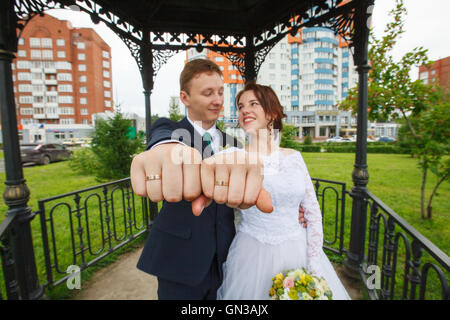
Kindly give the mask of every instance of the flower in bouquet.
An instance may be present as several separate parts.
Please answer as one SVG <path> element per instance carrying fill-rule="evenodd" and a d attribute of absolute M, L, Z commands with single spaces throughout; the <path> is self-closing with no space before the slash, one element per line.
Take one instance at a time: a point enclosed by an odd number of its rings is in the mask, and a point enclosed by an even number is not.
<path fill-rule="evenodd" d="M 318 277 L 308 272 L 303 268 L 301 269 L 287 270 L 286 272 L 275 275 L 272 279 L 272 286 L 268 294 L 275 300 L 332 300 L 332 293 L 326 281 L 323 277 Z"/>

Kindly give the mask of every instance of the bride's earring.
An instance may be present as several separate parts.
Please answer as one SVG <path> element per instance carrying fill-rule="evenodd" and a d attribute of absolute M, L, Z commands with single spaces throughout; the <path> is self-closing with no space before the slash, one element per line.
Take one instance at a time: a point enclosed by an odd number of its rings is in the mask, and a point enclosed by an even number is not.
<path fill-rule="evenodd" d="M 272 137 L 273 133 L 272 134 L 274 126 L 273 125 L 273 121 L 272 121 L 269 126 L 269 129 L 270 137 Z"/>

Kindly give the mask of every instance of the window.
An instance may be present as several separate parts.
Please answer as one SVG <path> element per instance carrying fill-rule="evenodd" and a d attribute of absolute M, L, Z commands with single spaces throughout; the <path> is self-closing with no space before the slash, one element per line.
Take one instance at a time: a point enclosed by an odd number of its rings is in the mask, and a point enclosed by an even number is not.
<path fill-rule="evenodd" d="M 43 50 L 42 53 L 42 58 L 49 59 L 53 59 L 53 54 L 52 50 Z"/>
<path fill-rule="evenodd" d="M 18 91 L 21 92 L 32 92 L 32 86 L 29 84 L 19 84 L 18 87 Z"/>
<path fill-rule="evenodd" d="M 223 62 L 224 60 L 224 58 L 222 57 L 214 57 L 214 61 L 219 62 Z"/>
<path fill-rule="evenodd" d="M 18 80 L 31 80 L 31 74 L 26 72 L 20 72 L 16 75 L 18 76 Z"/>
<path fill-rule="evenodd" d="M 84 98 L 80 98 L 80 104 L 86 105 L 87 103 L 87 98 L 83 97 Z"/>
<path fill-rule="evenodd" d="M 33 96 L 20 96 L 19 98 L 19 102 L 22 104 L 29 104 L 33 103 Z"/>
<path fill-rule="evenodd" d="M 65 46 L 65 40 L 63 39 L 57 39 L 56 41 L 56 45 L 59 46 Z"/>
<path fill-rule="evenodd" d="M 57 75 L 57 79 L 60 81 L 72 81 L 72 74 L 70 73 L 58 73 Z"/>
<path fill-rule="evenodd" d="M 269 65 L 269 69 L 273 69 L 271 70 L 275 69 L 275 63 L 270 63 Z"/>
<path fill-rule="evenodd" d="M 109 71 L 103 71 L 103 75 L 105 78 L 109 78 L 110 76 L 110 75 Z"/>
<path fill-rule="evenodd" d="M 105 58 L 109 58 L 110 56 L 109 57 L 109 52 L 107 51 L 102 51 L 102 56 Z"/>
<path fill-rule="evenodd" d="M 80 93 L 87 93 L 87 87 L 83 86 L 84 87 L 80 87 Z"/>
<path fill-rule="evenodd" d="M 80 76 L 79 78 L 79 82 L 86 82 L 87 81 L 87 77 L 85 76 Z"/>
<path fill-rule="evenodd" d="M 70 62 L 64 61 L 60 61 L 56 62 L 56 67 L 57 69 L 66 70 L 70 70 L 72 69 L 71 64 Z"/>
<path fill-rule="evenodd" d="M 272 73 L 270 74 L 269 75 L 269 79 L 271 80 L 275 80 L 276 76 L 276 75 Z"/>
<path fill-rule="evenodd" d="M 56 103 L 57 101 L 57 97 L 55 96 L 46 96 L 46 99 L 48 103 Z"/>
<path fill-rule="evenodd" d="M 83 53 L 79 53 L 78 56 L 78 60 L 85 60 L 86 58 L 85 54 Z"/>
<path fill-rule="evenodd" d="M 85 49 L 85 43 L 83 42 L 78 42 L 77 44 L 77 48 L 80 49 Z"/>
<path fill-rule="evenodd" d="M 20 45 L 24 45 L 24 39 L 23 38 L 19 38 L 18 40 L 18 44 Z"/>
<path fill-rule="evenodd" d="M 281 70 L 286 70 L 287 66 L 287 65 L 282 63 L 281 66 Z"/>
<path fill-rule="evenodd" d="M 26 57 L 26 50 L 18 50 L 18 56 L 21 57 Z"/>
<path fill-rule="evenodd" d="M 82 122 L 82 124 L 86 124 L 89 125 L 89 120 L 87 119 L 83 119 Z"/>
<path fill-rule="evenodd" d="M 71 96 L 60 96 L 59 94 L 58 99 L 58 103 L 65 103 L 72 104 L 73 102 L 73 97 Z"/>
<path fill-rule="evenodd" d="M 75 123 L 75 119 L 71 118 L 63 118 L 61 119 L 60 120 L 60 124 L 73 124 Z"/>
<path fill-rule="evenodd" d="M 29 69 L 30 67 L 30 63 L 29 61 L 19 60 L 17 62 L 17 69 Z"/>
<path fill-rule="evenodd" d="M 284 43 L 281 44 L 281 49 L 286 49 L 286 44 Z"/>
<path fill-rule="evenodd" d="M 74 113 L 74 108 L 70 107 L 62 107 L 58 108 L 59 110 L 59 114 L 64 115 L 73 115 Z"/>
<path fill-rule="evenodd" d="M 52 39 L 50 38 L 42 38 L 41 40 L 41 44 L 42 48 L 52 48 Z"/>
<path fill-rule="evenodd" d="M 105 100 L 105 107 L 111 107 L 111 101 Z"/>
<path fill-rule="evenodd" d="M 88 115 L 88 109 L 86 108 L 81 108 L 80 111 L 81 115 Z"/>
<path fill-rule="evenodd" d="M 21 115 L 32 115 L 33 113 L 33 108 L 20 108 L 20 111 Z"/>
<path fill-rule="evenodd" d="M 104 91 L 104 97 L 110 98 L 111 96 L 111 92 L 109 91 Z"/>
<path fill-rule="evenodd" d="M 79 64 L 78 67 L 78 71 L 86 71 L 86 65 L 84 64 Z"/>
<path fill-rule="evenodd" d="M 58 85 L 58 91 L 61 92 L 72 92 L 72 85 L 68 84 L 61 84 L 63 85 Z"/>
<path fill-rule="evenodd" d="M 30 47 L 33 48 L 39 48 L 41 47 L 41 43 L 39 38 L 30 38 Z"/>
<path fill-rule="evenodd" d="M 110 88 L 111 86 L 110 82 L 108 81 L 103 81 L 104 87 L 106 88 Z"/>
<path fill-rule="evenodd" d="M 103 63 L 103 67 L 105 68 L 109 68 L 110 66 L 109 62 L 104 60 Z"/>
<path fill-rule="evenodd" d="M 66 56 L 65 51 L 58 51 L 57 53 L 57 57 L 60 58 L 65 58 Z"/>
<path fill-rule="evenodd" d="M 34 59 L 40 59 L 41 57 L 41 51 L 39 50 L 31 50 L 31 58 Z"/>

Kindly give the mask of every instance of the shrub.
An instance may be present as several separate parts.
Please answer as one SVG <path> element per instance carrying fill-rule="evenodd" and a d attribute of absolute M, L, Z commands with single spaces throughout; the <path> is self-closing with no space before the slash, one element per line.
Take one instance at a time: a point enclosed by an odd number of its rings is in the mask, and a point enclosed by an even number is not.
<path fill-rule="evenodd" d="M 305 152 L 321 152 L 321 146 L 311 145 L 303 145 L 301 146 L 300 147 L 301 150 L 298 151 Z"/>
<path fill-rule="evenodd" d="M 90 147 L 85 147 L 83 148 L 75 149 L 69 163 L 70 167 L 75 171 L 82 174 L 89 175 L 95 175 L 95 174 L 100 166 L 100 162 Z"/>
<path fill-rule="evenodd" d="M 305 138 L 303 142 L 304 145 L 312 145 L 313 141 L 312 143 L 312 137 L 308 134 Z"/>

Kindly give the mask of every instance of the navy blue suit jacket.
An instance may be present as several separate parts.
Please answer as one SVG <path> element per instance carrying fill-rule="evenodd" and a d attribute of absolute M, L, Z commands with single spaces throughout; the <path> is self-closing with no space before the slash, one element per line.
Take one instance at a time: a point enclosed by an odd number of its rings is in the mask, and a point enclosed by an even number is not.
<path fill-rule="evenodd" d="M 183 200 L 176 203 L 171 203 L 164 201 L 160 212 L 155 220 L 137 265 L 138 269 L 164 279 L 191 286 L 199 284 L 204 278 L 209 270 L 216 253 L 220 267 L 226 259 L 229 247 L 235 235 L 234 214 L 233 209 L 223 204 L 218 204 L 213 201 L 211 205 L 205 208 L 200 216 L 193 216 L 191 203 Z M 150 140 L 147 146 L 147 150 L 158 142 L 171 139 L 177 139 L 201 152 L 204 157 L 208 157 L 208 149 L 204 154 L 205 148 L 209 148 L 186 118 L 176 123 L 165 118 L 160 118 L 152 126 L 150 134 Z M 221 132 L 222 140 L 221 145 L 225 147 L 225 141 L 233 141 L 233 145 L 239 147 L 239 141 Z M 177 129 L 182 129 L 183 134 L 173 137 L 172 133 Z M 220 270 L 220 277 L 222 280 L 222 270 Z"/>

